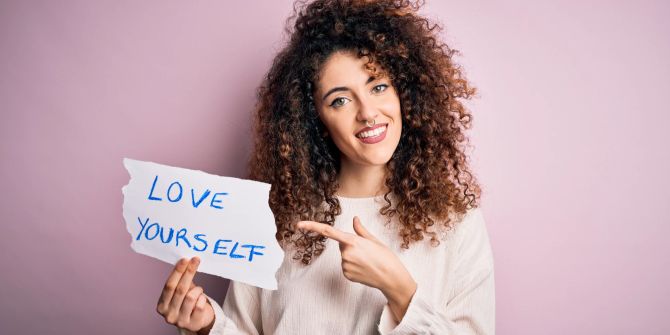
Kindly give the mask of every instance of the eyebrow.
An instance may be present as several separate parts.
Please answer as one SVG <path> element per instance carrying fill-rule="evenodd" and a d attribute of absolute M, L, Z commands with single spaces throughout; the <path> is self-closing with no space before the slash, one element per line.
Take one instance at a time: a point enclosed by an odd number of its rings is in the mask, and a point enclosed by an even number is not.
<path fill-rule="evenodd" d="M 335 92 L 342 91 L 349 91 L 350 89 L 346 87 L 335 87 L 327 92 L 324 96 L 322 100 L 325 101 L 327 97 L 331 94 Z M 367 80 L 365 84 L 367 85 L 368 84 L 376 79 L 374 76 L 370 76 Z"/>

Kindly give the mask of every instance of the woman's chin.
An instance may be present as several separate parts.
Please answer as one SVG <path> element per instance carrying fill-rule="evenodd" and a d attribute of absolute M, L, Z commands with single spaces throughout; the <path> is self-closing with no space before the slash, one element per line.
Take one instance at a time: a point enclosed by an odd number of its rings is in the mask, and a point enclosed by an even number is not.
<path fill-rule="evenodd" d="M 365 157 L 360 161 L 362 161 L 364 165 L 381 166 L 388 164 L 392 156 L 393 155 L 374 155 L 376 156 L 371 156 Z"/>

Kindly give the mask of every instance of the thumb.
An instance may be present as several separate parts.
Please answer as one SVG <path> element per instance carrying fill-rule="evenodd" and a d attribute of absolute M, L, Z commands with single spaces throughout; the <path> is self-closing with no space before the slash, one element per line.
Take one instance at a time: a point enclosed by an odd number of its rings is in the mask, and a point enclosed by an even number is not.
<path fill-rule="evenodd" d="M 358 216 L 354 216 L 353 221 L 353 227 L 356 234 L 362 237 L 367 239 L 376 240 L 376 239 L 362 224 L 359 217 Z"/>

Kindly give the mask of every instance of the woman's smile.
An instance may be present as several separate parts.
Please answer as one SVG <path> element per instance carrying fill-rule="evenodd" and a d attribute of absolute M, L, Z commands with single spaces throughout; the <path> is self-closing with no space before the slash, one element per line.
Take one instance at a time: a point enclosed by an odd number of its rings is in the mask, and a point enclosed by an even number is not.
<path fill-rule="evenodd" d="M 374 144 L 380 142 L 385 138 L 387 131 L 387 123 L 381 124 L 370 127 L 366 127 L 358 132 L 355 136 L 363 143 L 370 144 Z"/>

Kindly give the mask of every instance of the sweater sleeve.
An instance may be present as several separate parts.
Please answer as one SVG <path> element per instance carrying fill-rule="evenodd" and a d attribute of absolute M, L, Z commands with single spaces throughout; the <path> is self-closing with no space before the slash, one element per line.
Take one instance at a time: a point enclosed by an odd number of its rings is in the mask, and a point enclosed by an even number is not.
<path fill-rule="evenodd" d="M 223 306 L 220 306 L 215 300 L 208 296 L 207 297 L 214 310 L 215 320 L 209 334 L 212 335 L 262 334 L 259 300 L 258 293 L 258 288 L 239 282 L 231 280 L 227 292 Z M 196 335 L 195 333 L 182 328 L 178 328 L 180 335 Z"/>
<path fill-rule="evenodd" d="M 400 323 L 395 322 L 388 304 L 384 307 L 379 326 L 380 334 L 396 335 L 411 334 L 436 334 L 459 335 L 464 334 L 493 335 L 495 331 L 495 292 L 493 258 L 487 231 L 481 210 L 475 209 L 466 215 L 458 248 L 453 278 L 444 280 L 450 280 L 446 301 L 435 302 L 435 293 L 427 291 L 423 286 L 419 284 L 404 316 Z"/>

